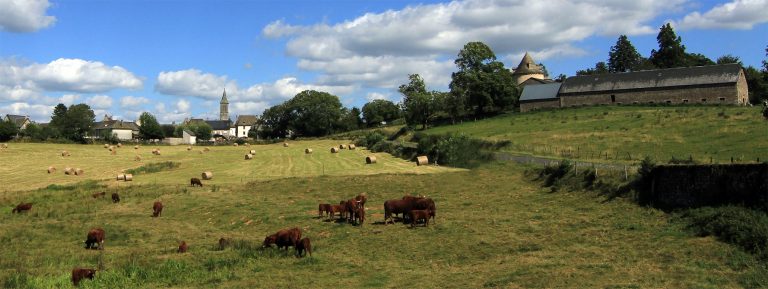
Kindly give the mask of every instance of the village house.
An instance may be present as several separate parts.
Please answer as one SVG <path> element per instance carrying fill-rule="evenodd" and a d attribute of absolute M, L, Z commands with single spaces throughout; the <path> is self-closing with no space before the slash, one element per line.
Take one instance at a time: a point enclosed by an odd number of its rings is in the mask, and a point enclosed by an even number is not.
<path fill-rule="evenodd" d="M 14 124 L 18 130 L 24 130 L 27 126 L 28 125 L 32 123 L 29 117 L 27 116 L 17 115 L 13 115 L 7 114 L 5 118 L 5 120 Z"/>
<path fill-rule="evenodd" d="M 248 135 L 251 129 L 257 129 L 259 118 L 255 115 L 240 115 L 235 122 L 233 128 L 233 136 L 240 138 L 248 137 Z"/>
<path fill-rule="evenodd" d="M 106 135 L 113 135 L 121 140 L 130 140 L 138 137 L 139 131 L 139 126 L 135 122 L 131 122 L 119 120 L 113 120 L 111 116 L 105 115 L 104 119 L 99 122 L 95 122 L 93 126 L 94 138 L 100 138 Z"/>

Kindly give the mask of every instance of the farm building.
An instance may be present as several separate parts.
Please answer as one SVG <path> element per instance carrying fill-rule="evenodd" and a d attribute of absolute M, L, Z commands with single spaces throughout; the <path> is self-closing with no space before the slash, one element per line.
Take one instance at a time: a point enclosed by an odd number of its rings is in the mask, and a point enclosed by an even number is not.
<path fill-rule="evenodd" d="M 182 143 L 192 145 L 196 144 L 196 135 L 192 132 L 186 129 L 185 128 L 182 132 L 182 139 L 183 139 Z"/>
<path fill-rule="evenodd" d="M 594 105 L 649 104 L 657 103 L 666 104 L 717 104 L 744 105 L 748 104 L 748 89 L 744 72 L 740 65 L 736 64 L 717 65 L 664 69 L 609 74 L 577 76 L 567 78 L 560 87 L 557 96 L 560 107 L 570 107 Z M 556 101 L 550 97 L 547 101 L 541 101 L 541 91 L 545 88 L 535 88 L 539 85 L 529 85 L 524 88 L 523 95 L 529 95 L 524 110 L 523 105 L 523 99 L 521 95 L 521 111 L 527 111 L 542 108 L 552 107 Z M 532 101 L 532 96 L 538 96 L 537 101 Z"/>
<path fill-rule="evenodd" d="M 546 78 L 546 73 L 541 65 L 536 64 L 536 63 L 527 51 L 519 64 L 516 69 L 512 70 L 512 74 L 516 81 L 516 85 L 521 86 L 525 86 L 531 84 L 542 84 L 551 83 L 554 81 Z"/>
<path fill-rule="evenodd" d="M 520 106 L 520 111 L 525 112 L 533 110 L 549 108 L 560 108 L 560 101 L 558 94 L 562 83 L 555 82 L 553 83 L 534 85 L 526 85 L 519 100 Z"/>
<path fill-rule="evenodd" d="M 130 140 L 137 136 L 139 132 L 139 127 L 136 123 L 119 120 L 112 120 L 111 118 L 105 117 L 106 118 L 102 121 L 94 123 L 93 129 L 94 131 L 94 137 L 99 138 L 106 134 L 115 135 L 118 139 L 123 140 Z"/>
<path fill-rule="evenodd" d="M 239 115 L 236 120 L 233 127 L 234 129 L 233 136 L 238 137 L 247 137 L 251 129 L 257 129 L 258 121 L 258 117 L 254 115 Z"/>
<path fill-rule="evenodd" d="M 22 130 L 26 128 L 26 126 L 30 124 L 31 122 L 30 118 L 27 116 L 17 115 L 13 115 L 7 114 L 4 121 L 8 121 L 14 123 L 17 129 Z"/>

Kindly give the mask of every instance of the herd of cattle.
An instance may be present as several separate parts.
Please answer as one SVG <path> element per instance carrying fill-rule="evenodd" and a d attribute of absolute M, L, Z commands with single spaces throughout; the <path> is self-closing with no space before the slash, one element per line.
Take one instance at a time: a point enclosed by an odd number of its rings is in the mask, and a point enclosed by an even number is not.
<path fill-rule="evenodd" d="M 423 220 L 426 227 L 430 218 L 434 221 L 436 210 L 434 200 L 423 196 L 413 196 L 407 195 L 400 199 L 389 200 L 384 202 L 384 222 L 385 226 L 390 221 L 394 224 L 394 217 L 400 214 L 404 224 L 409 220 L 412 228 L 418 222 Z M 326 204 L 319 204 L 318 214 L 322 217 L 326 216 L 331 220 L 338 214 L 339 220 L 362 226 L 365 221 L 365 206 L 367 199 L 366 193 L 362 193 L 352 199 L 341 201 L 338 205 Z M 262 247 L 267 248 L 274 244 L 280 249 L 288 250 L 289 247 L 294 247 L 296 257 L 311 256 L 312 250 L 311 241 L 308 237 L 302 238 L 301 229 L 295 228 L 283 229 L 266 237 L 263 242 Z M 85 242 L 85 249 L 104 249 L 105 231 L 101 228 L 93 228 L 88 231 Z M 97 270 L 88 268 L 73 268 L 71 278 L 72 283 L 76 286 L 84 279 L 93 279 Z M 20 203 L 13 209 L 11 213 L 21 213 L 31 210 L 33 203 Z M 154 201 L 152 209 L 152 217 L 160 217 L 164 205 L 159 201 Z M 187 242 L 182 240 L 177 250 L 178 254 L 187 252 L 188 248 Z M 201 179 L 191 177 L 190 186 L 203 186 Z M 232 241 L 222 237 L 219 241 L 220 248 L 224 248 Z M 113 203 L 120 203 L 120 197 L 116 192 L 111 195 Z M 102 198 L 106 196 L 106 192 L 93 193 L 92 198 Z"/>

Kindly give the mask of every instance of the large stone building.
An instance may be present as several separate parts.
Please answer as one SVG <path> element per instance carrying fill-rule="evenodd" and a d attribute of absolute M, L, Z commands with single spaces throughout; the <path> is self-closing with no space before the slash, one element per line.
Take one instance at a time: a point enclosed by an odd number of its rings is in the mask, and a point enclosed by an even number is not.
<path fill-rule="evenodd" d="M 570 107 L 596 105 L 647 104 L 719 104 L 742 105 L 748 104 L 748 89 L 743 69 L 737 64 L 718 65 L 652 70 L 622 73 L 595 75 L 576 76 L 567 78 L 557 92 L 557 101 L 560 107 Z M 537 99 L 543 99 L 534 86 L 526 86 L 520 99 L 522 112 L 537 109 L 552 107 L 555 100 L 549 97 L 547 101 L 533 101 Z M 534 99 L 530 96 L 539 96 Z M 530 88 L 532 92 L 526 93 Z"/>
<path fill-rule="evenodd" d="M 113 120 L 111 116 L 105 115 L 104 119 L 99 122 L 95 122 L 93 126 L 94 136 L 96 138 L 100 138 L 106 135 L 111 135 L 121 140 L 130 140 L 138 137 L 139 133 L 139 127 L 136 122 L 131 122 L 119 120 Z"/>
<path fill-rule="evenodd" d="M 515 79 L 516 85 L 521 86 L 525 86 L 531 84 L 541 84 L 554 82 L 552 80 L 547 78 L 546 72 L 544 71 L 543 67 L 535 63 L 535 62 L 527 51 L 519 64 L 516 69 L 512 70 L 512 74 Z"/>

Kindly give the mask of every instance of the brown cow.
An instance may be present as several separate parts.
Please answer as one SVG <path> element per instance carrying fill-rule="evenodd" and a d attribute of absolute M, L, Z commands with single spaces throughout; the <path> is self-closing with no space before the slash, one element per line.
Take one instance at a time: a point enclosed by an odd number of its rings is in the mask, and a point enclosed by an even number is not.
<path fill-rule="evenodd" d="M 365 220 L 365 207 L 361 206 L 358 206 L 358 207 L 354 209 L 354 212 L 353 223 L 358 225 L 362 226 Z"/>
<path fill-rule="evenodd" d="M 119 203 L 120 201 L 120 197 L 118 193 L 112 193 L 111 197 L 114 204 L 115 203 Z"/>
<path fill-rule="evenodd" d="M 411 227 L 414 227 L 416 223 L 420 220 L 424 220 L 425 222 L 425 227 L 427 227 L 429 222 L 430 215 L 431 215 L 429 210 L 411 210 L 409 216 L 410 214 L 411 220 Z"/>
<path fill-rule="evenodd" d="M 163 205 L 160 201 L 156 201 L 153 205 L 153 217 L 159 217 L 163 209 Z"/>
<path fill-rule="evenodd" d="M 272 244 L 276 244 L 278 249 L 285 248 L 286 252 L 291 245 L 295 248 L 296 244 L 301 238 L 301 230 L 297 228 L 293 228 L 289 229 L 283 229 L 274 234 L 270 235 L 266 237 L 263 243 L 263 247 L 271 247 Z"/>
<path fill-rule="evenodd" d="M 436 210 L 436 209 L 434 201 L 430 198 L 424 198 L 420 199 L 417 199 L 414 204 L 413 209 L 418 210 L 425 210 L 429 211 L 430 216 L 436 224 L 435 218 Z"/>
<path fill-rule="evenodd" d="M 350 199 L 346 201 L 345 205 L 345 209 L 347 220 L 349 223 L 354 222 L 354 214 L 356 210 L 356 208 L 361 207 L 361 201 L 357 201 L 356 199 Z"/>
<path fill-rule="evenodd" d="M 355 197 L 355 200 L 359 202 L 361 206 L 364 206 L 367 200 L 367 198 L 366 193 L 362 193 Z"/>
<path fill-rule="evenodd" d="M 94 278 L 96 271 L 95 269 L 81 268 L 75 268 L 72 270 L 72 274 L 71 279 L 74 286 L 78 286 L 80 281 L 85 278 L 93 280 L 92 279 Z"/>
<path fill-rule="evenodd" d="M 345 205 L 340 205 L 331 205 L 330 207 L 329 214 L 329 218 L 333 218 L 334 217 L 336 212 L 340 213 L 339 214 L 339 218 L 341 219 L 344 218 L 344 215 L 346 211 L 345 209 Z"/>
<path fill-rule="evenodd" d="M 393 200 L 389 200 L 384 202 L 384 223 L 387 224 L 387 219 L 391 220 L 394 225 L 394 219 L 393 215 L 402 214 L 404 219 L 406 215 L 412 208 L 414 203 L 413 199 L 405 199 L 399 200 L 395 199 Z"/>
<path fill-rule="evenodd" d="M 105 196 L 106 194 L 106 192 L 100 192 L 92 194 L 92 197 L 95 198 L 100 198 Z"/>
<path fill-rule="evenodd" d="M 224 250 L 227 247 L 232 243 L 232 239 L 228 238 L 222 238 L 224 237 L 220 238 L 218 244 L 219 244 L 219 248 L 220 250 Z"/>
<path fill-rule="evenodd" d="M 325 213 L 331 213 L 331 205 L 329 204 L 319 204 L 318 209 L 318 214 L 321 218 L 324 214 Z"/>
<path fill-rule="evenodd" d="M 103 250 L 104 243 L 105 239 L 105 231 L 101 228 L 92 228 L 87 234 L 87 238 L 85 241 L 85 249 L 96 249 L 98 245 L 98 249 Z"/>
<path fill-rule="evenodd" d="M 310 239 L 306 237 L 297 242 L 296 247 L 296 256 L 300 258 L 301 258 L 303 254 L 301 253 L 306 252 L 311 258 L 311 253 L 312 251 Z"/>
<path fill-rule="evenodd" d="M 201 187 L 203 186 L 203 185 L 200 179 L 198 178 L 191 178 L 190 181 L 192 187 L 193 185 L 193 187 L 197 185 Z"/>
<path fill-rule="evenodd" d="M 188 249 L 188 246 L 186 242 L 182 240 L 178 248 L 178 253 L 186 253 Z"/>
<path fill-rule="evenodd" d="M 32 206 L 32 203 L 19 203 L 12 211 L 12 213 L 21 213 L 21 212 L 30 210 Z"/>

